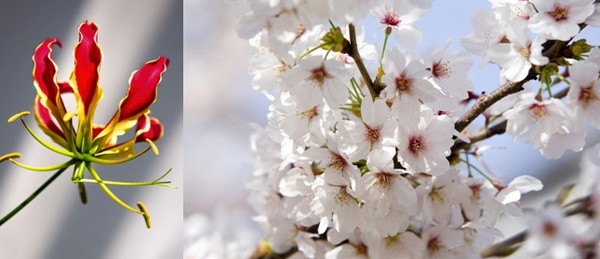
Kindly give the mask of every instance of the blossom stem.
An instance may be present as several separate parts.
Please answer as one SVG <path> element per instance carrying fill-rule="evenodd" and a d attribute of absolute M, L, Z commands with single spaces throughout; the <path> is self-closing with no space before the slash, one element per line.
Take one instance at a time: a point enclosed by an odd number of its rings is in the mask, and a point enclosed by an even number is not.
<path fill-rule="evenodd" d="M 327 45 L 327 43 L 323 43 L 319 45 L 308 50 L 301 55 L 298 59 L 299 60 L 301 60 L 308 55 L 316 50 L 317 50 Z"/>
<path fill-rule="evenodd" d="M 480 169 L 469 163 L 469 162 L 470 161 L 461 159 L 459 160 L 467 164 L 468 168 L 472 168 L 476 171 L 491 183 L 493 184 L 497 183 L 497 181 L 493 179 L 485 173 Z"/>
<path fill-rule="evenodd" d="M 380 69 L 383 69 L 383 65 L 382 63 L 385 53 L 385 52 L 387 45 L 388 40 L 391 33 L 391 27 L 386 27 L 385 31 L 385 35 L 383 44 L 381 54 L 379 64 L 380 62 Z"/>
<path fill-rule="evenodd" d="M 469 155 L 466 151 L 465 154 L 465 160 L 467 165 L 468 177 L 472 177 L 471 165 L 469 159 Z"/>
<path fill-rule="evenodd" d="M 1 226 L 19 212 L 38 196 L 38 195 L 66 170 L 67 167 L 65 167 L 60 169 L 56 172 L 45 182 L 20 204 L 10 212 L 1 219 L 0 220 L 0 226 Z"/>
<path fill-rule="evenodd" d="M 374 84 L 368 72 L 358 51 L 356 36 L 355 26 L 351 23 L 347 26 L 349 27 L 350 42 L 351 46 L 348 54 L 353 58 L 366 84 L 373 99 L 378 96 L 376 90 L 375 92 Z"/>

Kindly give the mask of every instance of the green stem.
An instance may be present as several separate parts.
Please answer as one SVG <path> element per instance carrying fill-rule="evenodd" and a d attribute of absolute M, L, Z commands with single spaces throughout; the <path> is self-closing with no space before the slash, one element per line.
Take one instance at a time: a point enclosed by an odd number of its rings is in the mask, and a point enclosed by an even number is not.
<path fill-rule="evenodd" d="M 45 182 L 35 191 L 25 200 L 10 212 L 1 219 L 0 220 L 0 226 L 1 226 L 19 212 L 38 196 L 43 190 L 47 187 L 59 176 L 64 172 L 67 167 L 63 168 L 62 168 L 55 173 Z"/>
<path fill-rule="evenodd" d="M 383 69 L 383 65 L 382 63 L 385 53 L 389 36 L 391 33 L 391 29 L 390 27 L 386 27 L 384 40 L 381 54 L 379 64 L 380 64 L 380 68 Z"/>
<path fill-rule="evenodd" d="M 468 177 L 471 178 L 472 176 L 471 165 L 469 159 L 469 155 L 466 151 L 465 154 L 465 160 L 467 165 L 468 173 Z"/>
<path fill-rule="evenodd" d="M 308 55 L 316 50 L 320 49 L 321 48 L 326 45 L 327 45 L 327 43 L 323 43 L 319 45 L 308 50 L 300 56 L 298 60 L 301 60 Z"/>
<path fill-rule="evenodd" d="M 466 163 L 469 168 L 473 168 L 476 171 L 491 183 L 493 184 L 498 182 L 497 181 L 493 179 L 485 173 L 480 169 L 473 165 L 469 163 L 469 161 L 462 159 L 459 160 L 465 163 Z"/>

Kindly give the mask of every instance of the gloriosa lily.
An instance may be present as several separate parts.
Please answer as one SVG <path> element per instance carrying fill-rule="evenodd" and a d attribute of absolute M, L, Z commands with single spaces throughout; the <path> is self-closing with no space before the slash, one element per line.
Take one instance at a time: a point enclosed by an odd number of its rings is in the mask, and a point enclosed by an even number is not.
<path fill-rule="evenodd" d="M 33 57 L 34 66 L 33 71 L 34 85 L 37 91 L 34 103 L 34 113 L 37 124 L 59 147 L 45 141 L 34 133 L 22 118 L 27 112 L 22 112 L 10 118 L 9 122 L 20 119 L 30 134 L 45 147 L 55 152 L 71 158 L 67 162 L 47 167 L 33 167 L 13 160 L 21 155 L 16 152 L 4 156 L 2 160 L 6 159 L 23 168 L 36 171 L 51 171 L 58 170 L 54 178 L 68 167 L 74 166 L 72 181 L 78 184 L 82 202 L 86 203 L 84 183 L 96 183 L 114 201 L 128 210 L 142 215 L 150 229 L 150 216 L 141 201 L 137 204 L 139 209 L 135 209 L 124 202 L 111 192 L 107 185 L 136 186 L 154 185 L 172 187 L 169 182 L 161 181 L 169 172 L 152 181 L 142 182 L 124 182 L 103 180 L 94 168 L 93 163 L 112 165 L 130 161 L 152 149 L 156 155 L 158 151 L 154 142 L 163 136 L 163 127 L 157 119 L 149 116 L 149 107 L 157 100 L 157 87 L 169 63 L 168 59 L 161 56 L 154 60 L 148 62 L 132 74 L 126 96 L 120 101 L 118 109 L 106 125 L 98 125 L 93 122 L 94 113 L 99 102 L 103 96 L 102 88 L 98 85 L 102 54 L 98 41 L 98 25 L 86 21 L 79 27 L 79 41 L 74 50 L 75 65 L 68 82 L 58 82 L 56 77 L 57 67 L 52 58 L 52 48 L 56 45 L 61 47 L 61 43 L 56 39 L 47 39 L 36 48 Z M 62 97 L 73 94 L 75 98 L 77 111 L 67 111 Z M 135 133 L 132 138 L 118 143 L 117 138 L 135 127 Z M 134 147 L 137 142 L 146 142 L 149 147 L 135 154 Z M 85 178 L 86 169 L 91 175 L 91 179 Z M 75 127 L 73 117 L 77 118 Z"/>

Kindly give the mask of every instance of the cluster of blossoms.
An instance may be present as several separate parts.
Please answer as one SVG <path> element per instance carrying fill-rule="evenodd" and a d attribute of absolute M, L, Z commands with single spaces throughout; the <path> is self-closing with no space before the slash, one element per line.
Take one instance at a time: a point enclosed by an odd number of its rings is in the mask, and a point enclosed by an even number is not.
<path fill-rule="evenodd" d="M 567 148 L 578 152 L 583 149 L 586 120 L 597 128 L 600 124 L 596 116 L 600 105 L 600 50 L 581 40 L 570 42 L 585 26 L 600 26 L 600 7 L 591 0 L 490 0 L 493 10 L 477 12 L 473 18 L 474 32 L 464 37 L 461 44 L 469 51 L 448 51 L 448 45 L 421 54 L 413 50 L 422 35 L 413 24 L 432 6 L 432 1 L 404 0 L 335 1 L 311 0 L 251 0 L 249 13 L 240 22 L 238 33 L 258 49 L 250 67 L 254 89 L 263 92 L 271 101 L 267 127 L 258 129 L 252 139 L 256 160 L 254 179 L 249 185 L 253 193 L 251 203 L 259 214 L 256 219 L 269 234 L 256 253 L 258 258 L 272 253 L 319 258 L 473 258 L 494 254 L 495 247 L 489 247 L 503 235 L 494 227 L 501 212 L 518 217 L 522 214 L 519 204 L 521 194 L 542 189 L 542 182 L 525 174 L 504 185 L 468 162 L 469 157 L 477 157 L 483 149 L 477 142 L 503 132 L 530 144 L 548 158 L 559 158 Z M 543 225 L 531 227 L 525 247 L 530 257 L 545 252 L 555 239 L 545 237 L 566 237 L 558 220 L 565 217 L 558 201 L 533 218 Z M 490 94 L 477 95 L 466 73 L 472 65 L 471 53 L 501 67 L 502 86 Z M 382 25 L 385 40 L 381 50 L 365 41 L 360 22 L 368 17 Z M 590 246 L 577 246 L 573 240 L 560 239 L 566 248 L 550 255 L 560 257 L 589 255 Z M 485 127 L 472 136 L 464 130 L 479 115 L 485 116 Z M 570 204 L 593 214 L 592 196 Z M 597 250 L 600 232 L 594 229 L 585 243 Z M 392 34 L 398 46 L 387 45 Z M 544 222 L 558 223 L 550 231 Z M 467 109 L 472 99 L 478 101 Z"/>

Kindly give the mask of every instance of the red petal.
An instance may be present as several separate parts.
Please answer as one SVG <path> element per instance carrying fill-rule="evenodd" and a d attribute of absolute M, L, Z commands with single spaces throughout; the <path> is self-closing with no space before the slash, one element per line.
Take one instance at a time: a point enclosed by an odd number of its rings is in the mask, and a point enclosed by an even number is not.
<path fill-rule="evenodd" d="M 157 87 L 160 82 L 165 71 L 170 61 L 164 57 L 160 57 L 155 60 L 150 61 L 133 73 L 129 81 L 129 88 L 125 97 L 120 101 L 119 108 L 107 124 L 104 130 L 96 135 L 94 139 L 95 143 L 100 146 L 104 145 L 111 138 L 122 135 L 128 130 L 134 127 L 140 117 L 148 112 L 150 105 L 156 101 L 157 95 Z"/>
<path fill-rule="evenodd" d="M 79 43 L 76 45 L 74 53 L 75 57 L 75 67 L 74 74 L 77 92 L 83 104 L 84 111 L 84 116 L 88 114 L 91 108 L 93 110 L 97 102 L 96 96 L 98 93 L 99 68 L 102 58 L 102 53 L 97 43 L 98 33 L 98 27 L 93 23 L 89 23 L 86 21 L 79 27 Z"/>
<path fill-rule="evenodd" d="M 52 115 L 51 115 L 49 110 L 42 104 L 41 99 L 38 95 L 35 100 L 34 107 L 34 112 L 36 121 L 43 132 L 53 139 L 53 141 L 62 146 L 67 148 L 67 143 L 65 139 L 65 135 L 52 119 Z"/>
<path fill-rule="evenodd" d="M 69 83 L 67 82 L 59 82 L 59 90 L 61 94 L 68 93 L 73 93 L 73 89 Z"/>
<path fill-rule="evenodd" d="M 53 39 L 47 39 L 37 47 L 32 58 L 34 63 L 33 74 L 35 88 L 36 87 L 38 94 L 41 98 L 41 102 L 47 107 L 54 112 L 60 112 L 64 115 L 64 110 L 60 111 L 55 111 L 56 107 L 62 107 L 62 103 L 57 103 L 60 98 L 59 86 L 56 81 L 56 75 L 57 69 L 56 65 L 52 59 L 52 46 L 57 45 L 61 48 L 61 43 L 55 38 Z"/>
<path fill-rule="evenodd" d="M 152 141 L 156 141 L 162 137 L 163 133 L 163 128 L 161 123 L 157 119 L 153 117 L 149 117 L 146 115 L 139 117 L 136 132 L 137 137 L 136 138 L 136 142 L 142 142 L 148 139 Z"/>
<path fill-rule="evenodd" d="M 162 78 L 162 74 L 165 72 L 170 60 L 160 56 L 158 59 L 148 62 L 141 68 L 133 73 L 130 79 L 130 85 L 126 97 L 121 101 L 120 106 L 119 122 L 132 120 L 136 120 L 142 114 L 146 113 L 152 103 L 154 103 L 157 97 L 157 87 Z"/>

